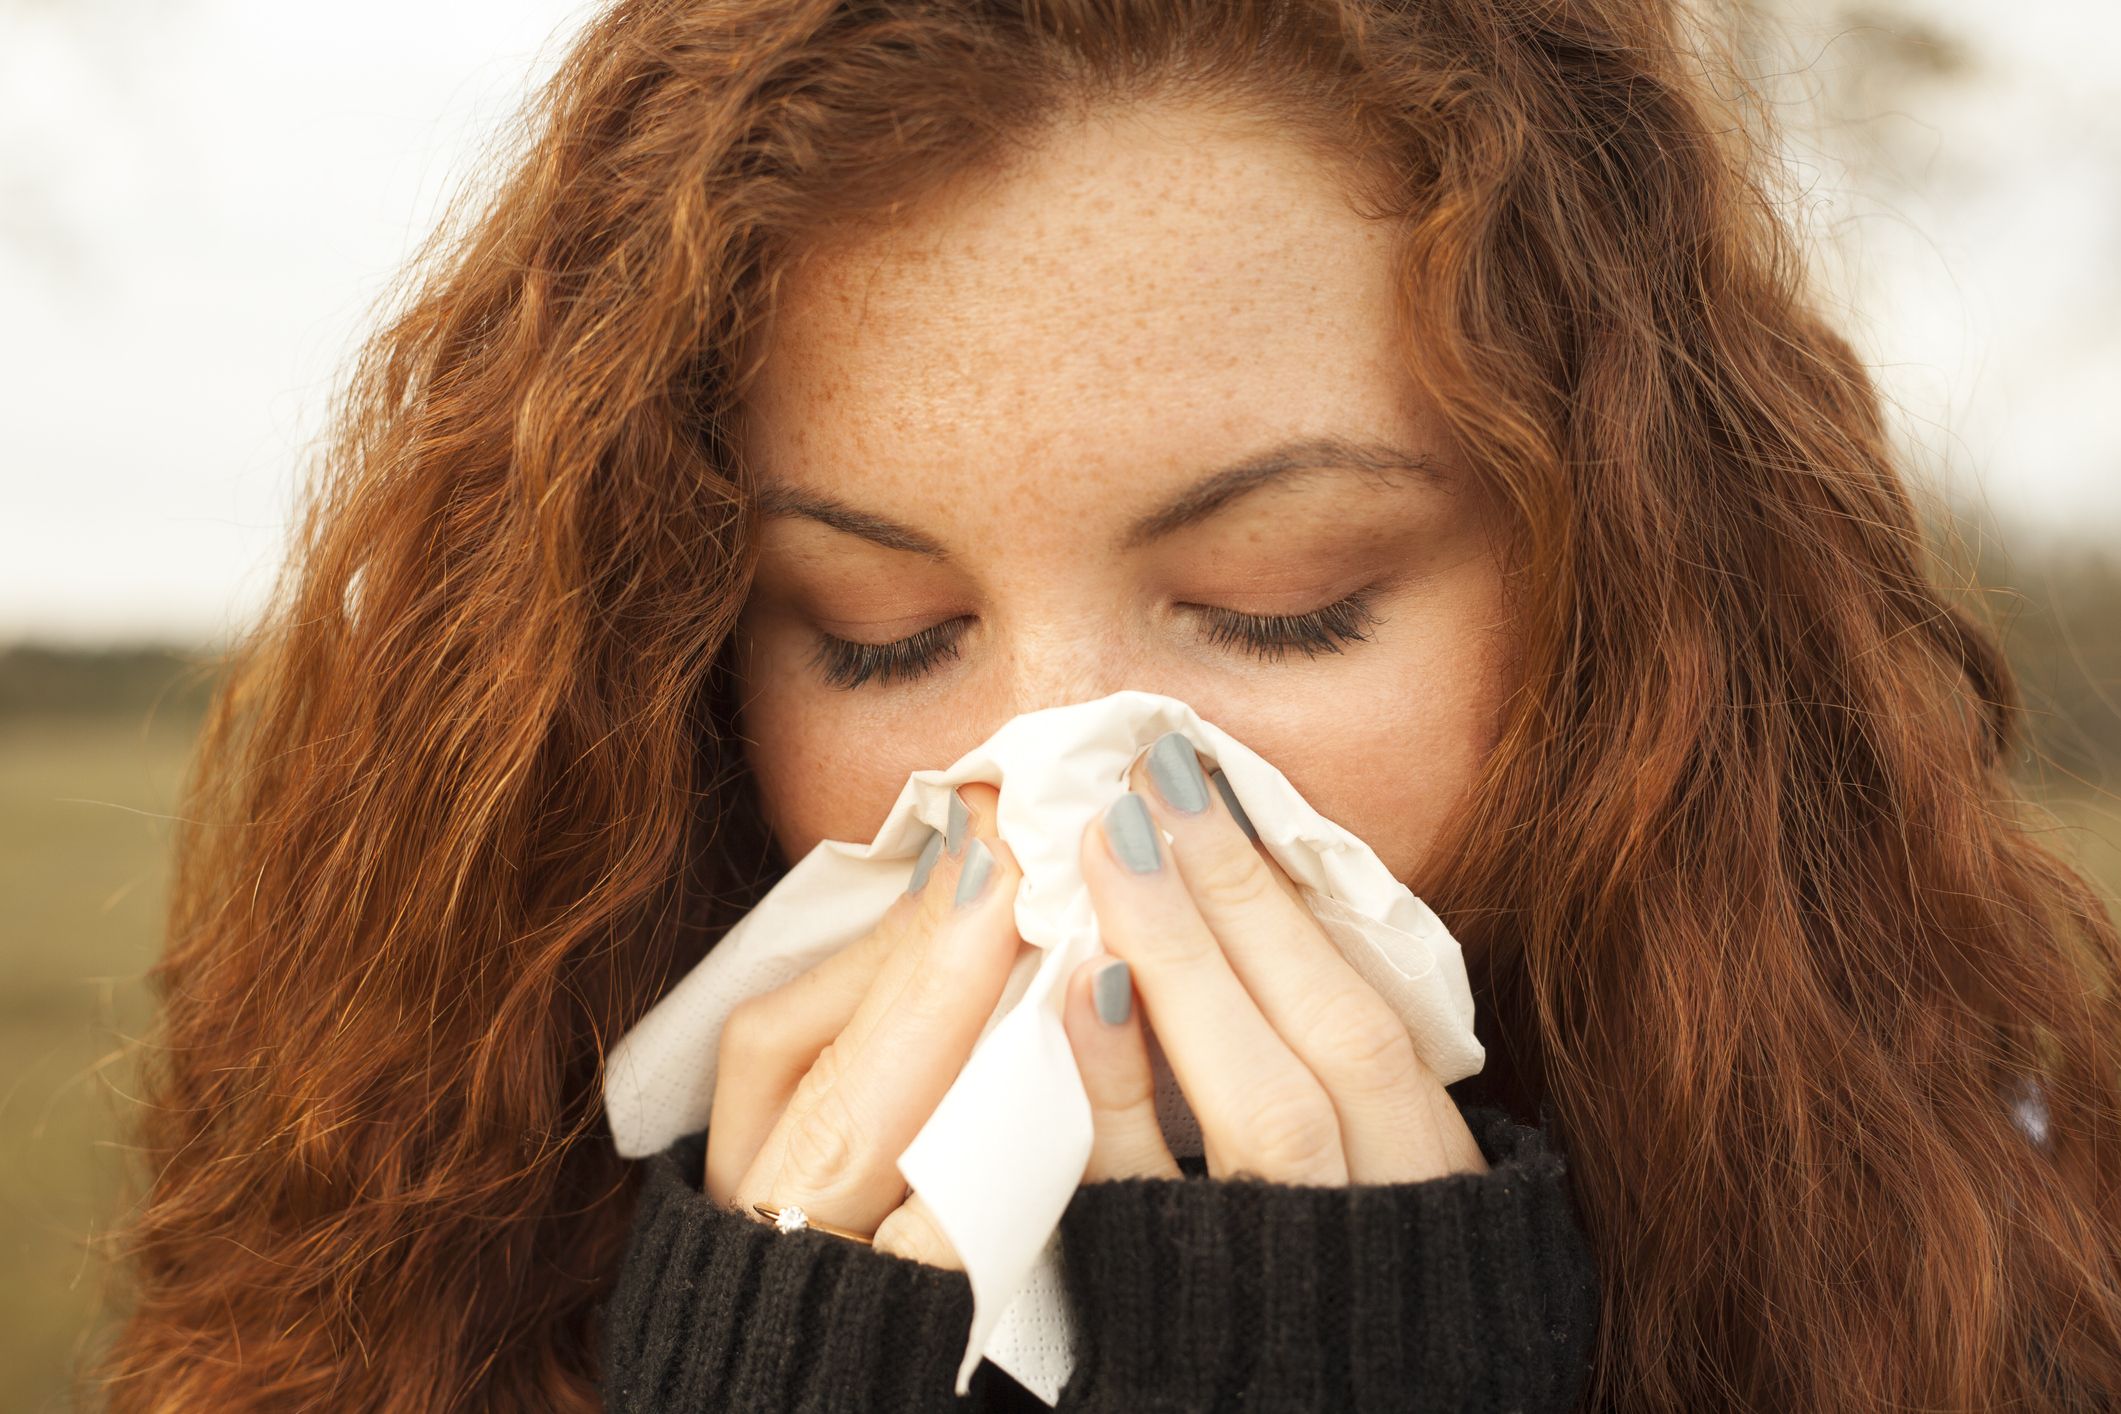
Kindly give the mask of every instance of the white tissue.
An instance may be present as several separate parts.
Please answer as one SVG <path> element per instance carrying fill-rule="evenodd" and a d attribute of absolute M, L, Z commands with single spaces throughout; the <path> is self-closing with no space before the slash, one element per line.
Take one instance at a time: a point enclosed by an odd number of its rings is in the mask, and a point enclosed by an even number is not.
<path fill-rule="evenodd" d="M 946 828 L 951 789 L 972 780 L 999 787 L 998 830 L 1024 872 L 1013 905 L 1018 932 L 1029 943 L 965 1067 L 897 1164 L 964 1261 L 976 1307 L 955 1389 L 962 1394 L 983 1355 L 1052 1405 L 1072 1368 L 1072 1327 L 1058 1268 L 1058 1222 L 1084 1172 L 1091 1145 L 1091 1114 L 1060 1015 L 1068 977 L 1101 949 L 1098 924 L 1076 862 L 1081 834 L 1091 818 L 1126 789 L 1130 767 L 1167 730 L 1183 732 L 1209 772 L 1219 766 L 1261 839 L 1345 957 L 1406 1023 L 1421 1059 L 1447 1084 L 1480 1071 L 1485 1055 L 1473 1032 L 1474 1004 L 1458 944 L 1427 905 L 1396 879 L 1366 844 L 1307 805 L 1279 770 L 1174 698 L 1132 691 L 1017 716 L 948 768 L 913 771 L 872 842 L 820 841 L 608 1054 L 604 1102 L 619 1153 L 637 1159 L 708 1127 L 721 1026 L 738 1002 L 781 985 L 867 932 L 907 884 L 913 859 L 933 829 Z M 1201 1154 L 1199 1127 L 1151 1033 L 1159 1113 L 1175 1155 Z"/>

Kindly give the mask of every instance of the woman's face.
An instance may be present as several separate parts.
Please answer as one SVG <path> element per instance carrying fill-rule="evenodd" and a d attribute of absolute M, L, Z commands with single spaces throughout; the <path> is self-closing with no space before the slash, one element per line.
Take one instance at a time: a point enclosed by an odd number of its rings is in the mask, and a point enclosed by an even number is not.
<path fill-rule="evenodd" d="M 1276 765 L 1317 809 L 1361 837 L 1417 892 L 1433 837 L 1494 743 L 1515 664 L 1486 499 L 1464 478 L 1401 365 L 1387 230 L 1356 216 L 1327 172 L 1298 146 L 1163 106 L 1072 130 L 1004 184 L 967 184 L 923 206 L 885 235 L 818 251 L 792 272 L 739 438 L 769 501 L 757 577 L 735 644 L 743 734 L 777 844 L 791 863 L 822 839 L 870 840 L 912 770 L 945 767 L 1016 714 L 1135 688 L 1176 697 Z M 1341 649 L 1307 654 L 1307 633 Z"/>

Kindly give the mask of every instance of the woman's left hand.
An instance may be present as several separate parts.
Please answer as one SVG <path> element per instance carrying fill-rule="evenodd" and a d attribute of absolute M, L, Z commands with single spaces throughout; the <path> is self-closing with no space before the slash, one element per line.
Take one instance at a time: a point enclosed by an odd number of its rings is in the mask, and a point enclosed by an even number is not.
<path fill-rule="evenodd" d="M 1237 821 L 1182 734 L 1170 733 L 1130 773 L 1130 792 L 1084 829 L 1079 858 L 1108 954 L 1086 962 L 1071 980 L 1064 1021 L 1094 1111 L 1093 1149 L 1082 1182 L 1131 1177 L 1182 1177 L 1157 1122 L 1143 1011 L 1200 1126 L 1209 1176 L 1247 1175 L 1274 1182 L 1320 1185 L 1403 1183 L 1488 1168 L 1485 1158 L 1439 1078 L 1421 1061 L 1401 1020 L 1350 966 L 1301 901 L 1295 885 Z M 1138 994 L 1141 1002 L 1117 1025 L 1100 1020 L 1093 984 L 1115 956 L 1132 968 L 1132 985 L 1119 976 L 1109 1001 Z"/>

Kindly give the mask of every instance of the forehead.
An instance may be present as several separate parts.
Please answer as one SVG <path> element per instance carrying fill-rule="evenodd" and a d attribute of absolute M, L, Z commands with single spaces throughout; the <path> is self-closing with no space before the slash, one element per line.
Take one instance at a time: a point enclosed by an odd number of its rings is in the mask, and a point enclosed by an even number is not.
<path fill-rule="evenodd" d="M 1397 330 L 1390 229 L 1355 212 L 1333 172 L 1295 141 L 1192 108 L 1163 107 L 1104 114 L 1053 132 L 1013 171 L 963 179 L 910 209 L 890 228 L 812 249 L 786 274 L 741 433 L 749 462 L 769 479 L 840 490 L 895 476 L 1065 470 L 1072 484 L 1137 478 L 1155 464 L 1180 472 L 1283 436 L 1311 432 L 1418 433 Z"/>

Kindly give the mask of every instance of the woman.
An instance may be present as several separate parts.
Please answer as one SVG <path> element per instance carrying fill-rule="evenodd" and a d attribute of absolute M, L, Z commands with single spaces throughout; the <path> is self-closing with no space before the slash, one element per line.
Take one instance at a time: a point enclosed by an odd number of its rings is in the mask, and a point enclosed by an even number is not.
<path fill-rule="evenodd" d="M 1435 907 L 1466 947 L 1487 1067 L 1440 1103 L 1357 991 L 1306 1015 L 1328 974 L 1227 804 L 1208 800 L 1182 752 L 1132 783 L 1132 820 L 1085 833 L 1110 946 L 1133 977 L 1070 993 L 1069 1033 L 1100 1107 L 1099 1151 L 1063 1222 L 1083 1359 L 1061 1405 L 1073 1407 L 2087 1408 L 2121 1390 L 2116 935 L 2083 881 L 2017 824 L 2012 689 L 1992 642 L 1927 574 L 1916 508 L 1890 461 L 1875 389 L 1816 311 L 1735 116 L 1714 102 L 1658 0 L 619 3 L 591 25 L 544 96 L 522 161 L 368 348 L 276 612 L 234 659 L 186 814 L 142 1143 L 152 1182 L 127 1234 L 135 1299 L 99 1374 L 112 1408 L 946 1407 L 970 1298 L 944 1244 L 887 1188 L 891 1137 L 919 1123 L 1011 940 L 994 922 L 1013 882 L 987 799 L 895 914 L 807 995 L 770 998 L 726 1043 L 707 1133 L 637 1169 L 600 1130 L 599 1065 L 606 1045 L 818 838 L 867 839 L 909 770 L 945 764 L 1016 712 L 1136 686 L 1181 697 L 1281 768 Z M 1177 1176 L 1124 1102 L 1152 1031 L 1211 1138 L 1206 1171 Z M 741 1202 L 812 1197 L 829 1232 L 776 1232 Z M 1210 1094 L 1217 1055 L 1278 1102 Z M 983 1365 L 968 1408 L 1030 1399 Z M 1224 1005 L 1210 1011 L 1172 980 L 1188 960 Z M 2028 1084 L 2045 1097 L 2038 1143 L 2013 1117 Z M 1182 861 L 1213 857 L 1242 885 L 1225 896 Z"/>

